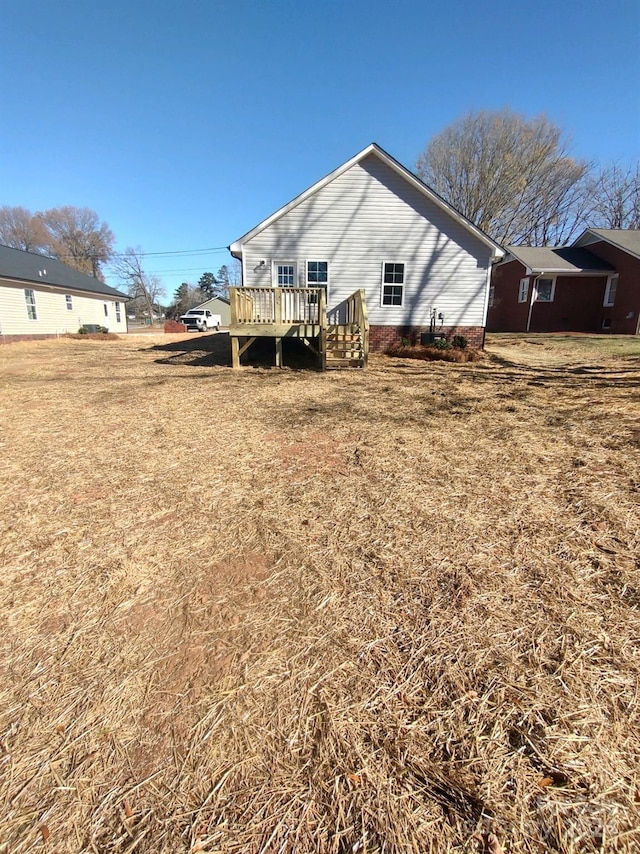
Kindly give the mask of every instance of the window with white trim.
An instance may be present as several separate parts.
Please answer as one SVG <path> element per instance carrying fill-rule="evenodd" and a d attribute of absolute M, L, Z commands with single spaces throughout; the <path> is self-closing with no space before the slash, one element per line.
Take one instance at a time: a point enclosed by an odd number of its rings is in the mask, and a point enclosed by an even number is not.
<path fill-rule="evenodd" d="M 121 322 L 121 306 L 120 302 L 115 301 L 115 306 L 116 322 L 119 323 Z"/>
<path fill-rule="evenodd" d="M 37 320 L 37 311 L 36 304 L 35 293 L 33 289 L 24 289 L 24 292 L 28 318 L 35 321 Z"/>
<path fill-rule="evenodd" d="M 405 271 L 405 264 L 396 262 L 383 262 L 382 301 L 382 306 L 400 306 L 403 304 Z"/>
<path fill-rule="evenodd" d="M 527 301 L 529 292 L 529 286 L 530 280 L 527 276 L 526 278 L 521 278 L 519 283 L 518 298 L 518 303 L 523 303 Z"/>
<path fill-rule="evenodd" d="M 606 307 L 610 307 L 614 306 L 618 282 L 618 275 L 609 277 L 606 288 L 605 293 L 604 301 L 603 305 Z"/>
<path fill-rule="evenodd" d="M 539 278 L 536 283 L 536 302 L 553 302 L 555 286 L 555 279 L 551 278 Z"/>
<path fill-rule="evenodd" d="M 328 282 L 328 261 L 307 261 L 307 287 L 313 287 L 324 286 L 326 290 Z"/>
<path fill-rule="evenodd" d="M 326 294 L 328 286 L 328 261 L 307 261 L 306 268 L 306 287 L 323 287 Z M 310 294 L 308 297 L 309 304 L 315 304 L 317 301 L 317 294 Z"/>
<path fill-rule="evenodd" d="M 65 295 L 66 309 L 72 311 L 73 309 L 73 304 L 72 295 L 68 294 Z"/>
<path fill-rule="evenodd" d="M 295 286 L 295 264 L 276 264 L 276 283 L 278 287 L 291 287 Z"/>

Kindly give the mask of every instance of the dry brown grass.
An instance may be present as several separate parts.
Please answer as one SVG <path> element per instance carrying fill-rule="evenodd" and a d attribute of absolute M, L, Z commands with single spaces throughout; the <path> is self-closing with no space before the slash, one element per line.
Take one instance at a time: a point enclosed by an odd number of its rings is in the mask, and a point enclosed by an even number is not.
<path fill-rule="evenodd" d="M 180 338 L 174 349 L 158 350 L 150 337 L 104 342 L 65 339 L 0 347 L 2 394 L 0 737 L 0 851 L 111 852 L 386 852 L 630 852 L 640 850 L 639 745 L 640 583 L 638 578 L 640 461 L 639 358 L 560 356 L 552 347 L 503 341 L 490 347 L 494 358 L 463 366 L 373 356 L 369 372 L 230 371 L 206 345 L 222 346 L 225 336 Z"/>

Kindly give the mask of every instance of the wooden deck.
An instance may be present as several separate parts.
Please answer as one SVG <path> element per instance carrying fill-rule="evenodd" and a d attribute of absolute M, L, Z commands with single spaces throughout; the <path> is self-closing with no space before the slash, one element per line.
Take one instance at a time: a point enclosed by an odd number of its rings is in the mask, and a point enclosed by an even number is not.
<path fill-rule="evenodd" d="M 239 368 L 241 357 L 258 337 L 270 337 L 275 339 L 275 366 L 282 366 L 282 338 L 295 337 L 301 339 L 317 356 L 322 369 L 337 367 L 366 367 L 369 347 L 369 327 L 363 289 L 357 290 L 343 303 L 332 310 L 332 319 L 328 319 L 325 288 L 269 287 L 231 287 L 230 291 L 231 317 L 230 330 L 233 368 Z"/>

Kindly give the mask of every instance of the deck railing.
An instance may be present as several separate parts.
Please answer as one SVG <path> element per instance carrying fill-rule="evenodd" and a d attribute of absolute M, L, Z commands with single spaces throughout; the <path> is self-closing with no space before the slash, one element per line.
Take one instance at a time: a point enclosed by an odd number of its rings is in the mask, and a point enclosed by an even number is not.
<path fill-rule="evenodd" d="M 250 324 L 320 324 L 323 312 L 321 307 L 326 304 L 326 293 L 324 288 L 307 288 L 287 287 L 283 288 L 265 287 L 230 288 L 231 325 Z"/>

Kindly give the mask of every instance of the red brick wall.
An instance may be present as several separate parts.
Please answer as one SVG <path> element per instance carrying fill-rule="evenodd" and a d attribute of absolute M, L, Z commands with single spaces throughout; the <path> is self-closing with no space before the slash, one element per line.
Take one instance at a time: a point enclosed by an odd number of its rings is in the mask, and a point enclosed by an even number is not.
<path fill-rule="evenodd" d="M 519 279 L 526 277 L 525 266 L 515 259 L 508 263 L 494 267 L 492 271 L 491 284 L 494 290 L 493 305 L 488 307 L 487 326 L 487 331 L 494 332 L 517 332 L 526 331 L 528 312 L 528 302 L 518 303 Z M 530 276 L 530 289 L 532 277 Z"/>
<path fill-rule="evenodd" d="M 607 276 L 557 276 L 553 303 L 535 302 L 532 310 L 530 332 L 602 332 L 603 303 L 607 279 Z"/>
<path fill-rule="evenodd" d="M 421 334 L 430 332 L 430 326 L 391 326 L 371 325 L 370 330 L 370 351 L 383 351 L 392 345 L 401 343 L 403 338 L 419 344 Z M 438 334 L 445 334 L 449 341 L 455 335 L 462 335 L 467 338 L 470 347 L 482 348 L 484 343 L 484 328 L 480 326 L 469 327 L 465 326 L 446 326 L 437 329 Z"/>
<path fill-rule="evenodd" d="M 636 334 L 638 327 L 638 319 L 640 315 L 640 260 L 617 248 L 604 241 L 601 241 L 584 247 L 590 252 L 608 262 L 615 268 L 619 276 L 614 307 L 602 307 L 602 317 L 611 319 L 611 326 L 607 331 L 613 334 Z"/>
<path fill-rule="evenodd" d="M 607 276 L 557 276 L 553 303 L 534 302 L 532 310 L 529 331 L 534 332 L 602 332 L 603 304 Z M 487 330 L 493 332 L 526 332 L 534 274 L 527 276 L 524 265 L 515 260 L 506 264 L 495 267 L 492 273 L 492 285 L 494 289 L 493 305 L 488 308 Z M 519 281 L 525 277 L 529 278 L 529 290 L 527 302 L 518 303 Z"/>

